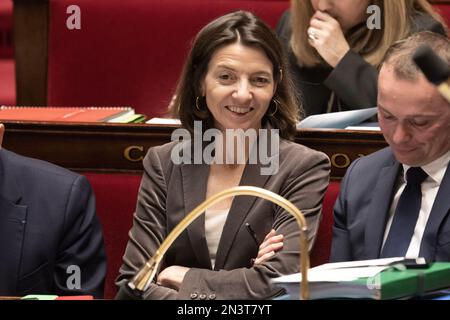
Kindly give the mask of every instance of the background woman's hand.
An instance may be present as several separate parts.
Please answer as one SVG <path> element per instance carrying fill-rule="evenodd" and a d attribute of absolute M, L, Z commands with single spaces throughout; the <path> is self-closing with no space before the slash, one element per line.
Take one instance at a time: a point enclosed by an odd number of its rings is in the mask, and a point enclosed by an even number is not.
<path fill-rule="evenodd" d="M 284 238 L 282 234 L 276 236 L 276 232 L 273 228 L 266 236 L 264 240 L 260 245 L 257 257 L 254 262 L 254 265 L 261 264 L 272 256 L 278 251 L 282 249 L 283 245 L 283 240 Z"/>
<path fill-rule="evenodd" d="M 308 38 L 309 42 L 318 52 L 323 59 L 334 68 L 350 49 L 350 47 L 346 39 L 338 21 L 328 14 L 317 10 L 310 20 L 310 26 L 308 29 Z"/>

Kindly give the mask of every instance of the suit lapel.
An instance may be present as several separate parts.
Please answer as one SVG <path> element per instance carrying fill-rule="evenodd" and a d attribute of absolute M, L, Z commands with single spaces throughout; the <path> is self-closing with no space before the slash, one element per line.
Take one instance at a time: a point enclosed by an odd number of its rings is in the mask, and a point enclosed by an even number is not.
<path fill-rule="evenodd" d="M 441 224 L 445 218 L 449 214 L 450 208 L 450 203 L 449 199 L 450 189 L 450 162 L 445 174 L 440 187 L 436 196 L 427 224 L 425 228 L 420 250 L 420 256 L 425 258 L 426 260 L 433 261 L 435 256 L 435 252 L 437 241 L 439 234 L 439 229 Z"/>
<path fill-rule="evenodd" d="M 184 193 L 185 215 L 186 216 L 197 206 L 203 201 L 205 201 L 207 181 L 209 173 L 209 166 L 205 164 L 190 164 L 181 166 L 183 193 Z M 201 266 L 210 267 L 211 269 L 211 264 L 205 234 L 205 217 L 203 213 L 187 227 L 188 236 L 197 259 Z"/>
<path fill-rule="evenodd" d="M 367 223 L 365 227 L 365 241 L 366 259 L 374 259 L 379 257 L 383 237 L 388 213 L 393 196 L 393 191 L 397 180 L 400 164 L 393 160 L 392 164 L 385 167 L 380 171 L 375 187 L 371 193 L 372 197 L 368 209 L 368 214 Z"/>
<path fill-rule="evenodd" d="M 256 197 L 243 196 L 239 196 L 234 198 L 225 224 L 223 229 L 222 234 L 217 251 L 217 257 L 215 265 L 215 270 L 223 269 L 225 263 L 234 240 L 238 232 L 249 212 L 256 200 Z M 262 175 L 260 171 L 262 165 L 258 164 L 247 164 L 245 168 L 239 186 L 249 186 L 264 187 L 265 183 L 269 179 L 270 175 Z"/>

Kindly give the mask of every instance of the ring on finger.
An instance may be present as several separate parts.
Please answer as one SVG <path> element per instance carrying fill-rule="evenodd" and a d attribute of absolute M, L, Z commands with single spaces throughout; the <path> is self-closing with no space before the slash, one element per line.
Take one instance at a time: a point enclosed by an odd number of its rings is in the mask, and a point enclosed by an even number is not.
<path fill-rule="evenodd" d="M 312 29 L 309 29 L 308 31 L 308 35 L 310 39 L 314 40 L 318 40 L 318 35 L 316 31 Z"/>

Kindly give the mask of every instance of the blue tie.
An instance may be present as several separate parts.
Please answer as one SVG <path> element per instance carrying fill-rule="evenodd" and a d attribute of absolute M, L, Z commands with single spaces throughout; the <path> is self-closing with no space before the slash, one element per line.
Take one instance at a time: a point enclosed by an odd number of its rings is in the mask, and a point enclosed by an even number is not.
<path fill-rule="evenodd" d="M 406 176 L 407 184 L 401 195 L 397 205 L 389 233 L 381 253 L 381 258 L 394 257 L 401 257 L 405 256 L 412 238 L 421 207 L 421 197 L 422 199 L 421 186 L 422 182 L 426 179 L 427 175 L 420 167 L 412 167 L 407 170 Z"/>

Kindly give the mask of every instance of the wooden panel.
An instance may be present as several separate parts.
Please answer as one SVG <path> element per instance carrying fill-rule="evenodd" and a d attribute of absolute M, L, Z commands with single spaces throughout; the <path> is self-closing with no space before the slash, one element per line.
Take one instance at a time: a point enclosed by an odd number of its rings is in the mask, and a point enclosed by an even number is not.
<path fill-rule="evenodd" d="M 45 106 L 47 97 L 47 65 L 48 9 L 48 0 L 14 0 L 13 16 L 14 18 L 14 52 L 16 63 L 16 71 L 17 105 L 22 105 Z"/>
<path fill-rule="evenodd" d="M 163 144 L 170 141 L 171 134 L 175 127 L 141 124 L 129 124 L 125 125 L 111 124 L 75 124 L 19 122 L 5 122 L 6 130 L 4 142 L 4 147 L 20 154 L 49 161 L 67 168 L 78 171 L 111 172 L 125 172 L 134 173 L 142 171 L 142 160 L 149 147 Z M 335 130 L 303 130 L 298 132 L 296 142 L 326 153 L 332 161 L 332 177 L 338 179 L 342 177 L 350 163 L 360 156 L 369 154 L 386 146 L 383 136 L 378 132 Z"/>
<path fill-rule="evenodd" d="M 332 166 L 331 177 L 334 179 L 341 179 L 345 174 L 347 168 L 353 161 L 359 157 L 367 155 L 388 146 L 381 132 L 369 131 L 329 130 L 321 129 L 323 130 L 300 130 L 297 134 L 296 142 L 316 150 L 322 151 L 328 155 L 331 161 Z"/>

